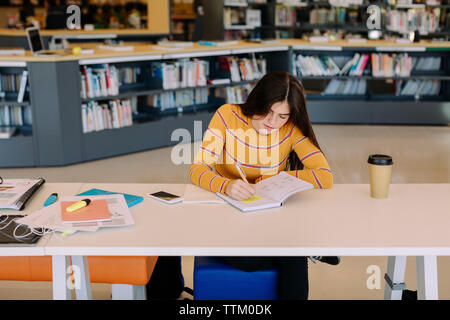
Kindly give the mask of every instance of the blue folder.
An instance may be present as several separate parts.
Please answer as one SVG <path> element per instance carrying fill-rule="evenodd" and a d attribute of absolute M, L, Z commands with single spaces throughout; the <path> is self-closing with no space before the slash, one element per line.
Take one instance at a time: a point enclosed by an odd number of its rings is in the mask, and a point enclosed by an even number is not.
<path fill-rule="evenodd" d="M 85 195 L 104 195 L 119 194 L 123 194 L 129 208 L 143 201 L 143 197 L 141 196 L 132 195 L 123 193 L 104 191 L 106 190 L 96 189 L 94 188 L 79 194 L 78 195 L 78 196 Z"/>

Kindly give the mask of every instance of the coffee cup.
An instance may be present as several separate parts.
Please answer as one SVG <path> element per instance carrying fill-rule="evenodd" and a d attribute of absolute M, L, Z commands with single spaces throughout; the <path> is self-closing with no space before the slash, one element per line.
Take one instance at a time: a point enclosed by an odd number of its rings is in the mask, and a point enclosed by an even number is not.
<path fill-rule="evenodd" d="M 389 186 L 391 179 L 391 175 L 393 162 L 391 156 L 378 154 L 374 154 L 369 156 L 368 161 L 369 165 L 370 177 L 370 187 L 371 197 L 379 199 L 386 198 L 388 197 Z"/>

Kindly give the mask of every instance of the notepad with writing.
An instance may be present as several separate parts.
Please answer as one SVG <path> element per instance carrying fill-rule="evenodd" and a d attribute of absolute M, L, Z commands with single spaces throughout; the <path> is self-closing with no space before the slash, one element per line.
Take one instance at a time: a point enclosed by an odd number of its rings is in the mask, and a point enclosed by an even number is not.
<path fill-rule="evenodd" d="M 73 212 L 67 212 L 66 208 L 77 201 L 61 201 L 61 219 L 63 223 L 89 222 L 100 221 L 106 221 L 111 220 L 111 214 L 108 207 L 106 200 L 92 200 L 89 205 Z"/>
<path fill-rule="evenodd" d="M 284 172 L 282 172 L 277 175 L 263 180 L 255 185 L 256 191 L 254 196 L 242 201 L 235 200 L 218 192 L 217 195 L 238 209 L 244 212 L 264 209 L 273 208 L 281 206 L 284 201 L 292 195 L 296 193 L 315 188 L 312 184 L 294 177 Z"/>

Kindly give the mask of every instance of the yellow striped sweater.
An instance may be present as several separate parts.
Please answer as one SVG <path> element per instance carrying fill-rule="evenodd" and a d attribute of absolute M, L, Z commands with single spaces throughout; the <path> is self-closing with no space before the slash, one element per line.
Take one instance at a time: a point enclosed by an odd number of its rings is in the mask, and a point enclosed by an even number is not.
<path fill-rule="evenodd" d="M 298 178 L 311 183 L 317 188 L 331 188 L 334 180 L 328 164 L 323 154 L 310 140 L 302 134 L 301 130 L 289 122 L 279 129 L 268 135 L 259 134 L 252 126 L 251 118 L 244 115 L 238 105 L 225 104 L 216 111 L 203 138 L 202 144 L 189 171 L 190 179 L 192 183 L 210 191 L 224 193 L 230 179 L 240 179 L 240 175 L 235 166 L 237 162 L 245 173 L 250 183 L 275 175 L 279 172 L 285 170 L 287 159 L 290 151 L 294 150 L 304 165 L 304 169 L 286 172 Z"/>

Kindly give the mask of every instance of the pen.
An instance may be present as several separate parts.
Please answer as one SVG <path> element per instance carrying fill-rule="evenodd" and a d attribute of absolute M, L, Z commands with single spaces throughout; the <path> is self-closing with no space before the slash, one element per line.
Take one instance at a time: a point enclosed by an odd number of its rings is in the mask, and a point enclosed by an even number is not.
<path fill-rule="evenodd" d="M 66 209 L 67 212 L 73 212 L 82 208 L 86 207 L 91 201 L 88 199 L 84 199 L 75 203 L 74 203 L 68 207 Z"/>
<path fill-rule="evenodd" d="M 47 199 L 44 204 L 44 207 L 46 207 L 56 202 L 58 198 L 58 194 L 56 193 L 52 193 Z"/>
<path fill-rule="evenodd" d="M 245 172 L 242 169 L 238 163 L 235 164 L 235 165 L 243 181 L 244 180 L 247 184 L 249 183 L 246 178 Z"/>

